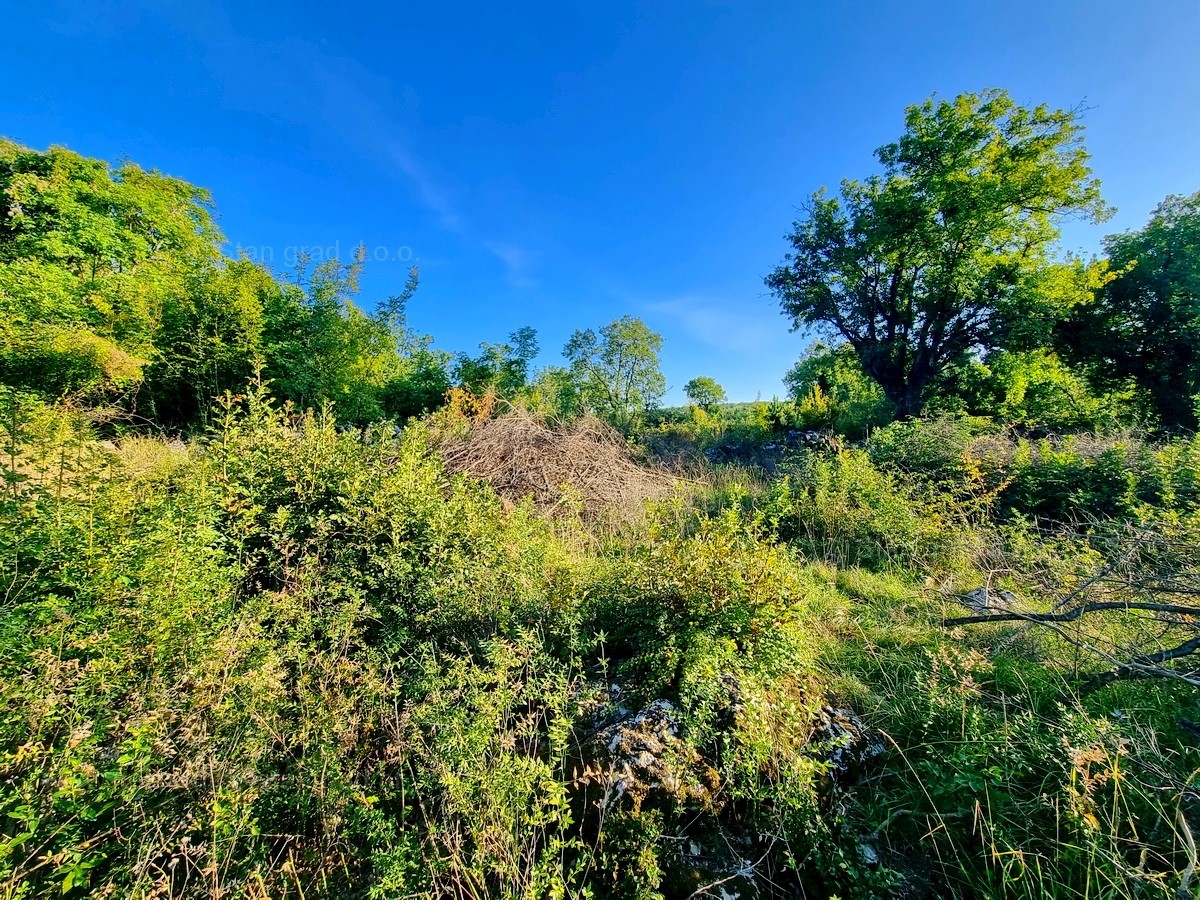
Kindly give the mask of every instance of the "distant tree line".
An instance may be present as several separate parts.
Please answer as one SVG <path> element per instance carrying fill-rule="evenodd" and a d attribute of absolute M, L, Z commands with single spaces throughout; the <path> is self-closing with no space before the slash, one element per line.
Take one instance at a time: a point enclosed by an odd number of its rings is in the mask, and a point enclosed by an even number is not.
<path fill-rule="evenodd" d="M 333 403 L 341 422 L 362 424 L 383 418 L 403 419 L 439 408 L 451 387 L 537 405 L 548 414 L 565 418 L 593 412 L 628 430 L 666 391 L 658 360 L 662 338 L 629 315 L 598 330 L 577 330 L 564 349 L 567 366 L 531 371 L 539 350 L 536 331 L 527 325 L 512 333 L 506 343 L 483 343 L 477 356 L 444 352 L 408 326 L 405 307 L 419 285 L 414 267 L 403 290 L 368 311 L 356 302 L 366 253 L 360 246 L 349 261 L 299 259 L 296 270 L 281 277 L 251 258 L 225 257 L 208 191 L 126 161 L 116 166 L 56 147 L 43 153 L 0 139 L 0 385 L 104 411 L 105 416 L 181 429 L 204 425 L 216 396 L 241 391 L 254 376 L 269 382 L 273 396 L 303 409 Z"/>
<path fill-rule="evenodd" d="M 1110 213 L 1088 164 L 1078 112 L 1017 105 L 1004 91 L 993 90 L 909 107 L 901 138 L 876 150 L 880 172 L 813 195 L 788 237 L 790 250 L 765 281 L 793 328 L 809 330 L 816 339 L 784 379 L 790 399 L 757 416 L 768 426 L 820 429 L 858 438 L 891 420 L 933 414 L 988 416 L 1023 428 L 1064 431 L 1134 425 L 1164 432 L 1195 432 L 1200 401 L 1200 194 L 1165 199 L 1142 230 L 1108 237 L 1100 259 L 1074 259 L 1058 251 L 1059 224 L 1068 215 L 1102 222 Z M 532 407 L 550 419 L 593 413 L 632 433 L 667 392 L 659 360 L 663 338 L 632 315 L 573 333 L 563 350 L 564 364 L 533 369 L 540 347 L 533 327 L 517 328 L 504 343 L 481 343 L 478 355 L 448 353 L 409 326 L 405 310 L 420 281 L 414 267 L 403 290 L 368 309 L 356 302 L 366 253 L 360 247 L 349 261 L 300 259 L 295 271 L 281 275 L 248 258 L 227 258 L 208 191 L 129 162 L 113 165 L 55 147 L 43 153 L 0 139 L 0 385 L 100 410 L 103 416 L 183 430 L 204 426 L 215 398 L 260 377 L 276 398 L 302 408 L 333 404 L 341 421 L 352 424 L 420 415 L 442 406 L 451 387 Z M 718 421 L 727 396 L 715 379 L 698 375 L 683 388 L 697 413 Z"/>

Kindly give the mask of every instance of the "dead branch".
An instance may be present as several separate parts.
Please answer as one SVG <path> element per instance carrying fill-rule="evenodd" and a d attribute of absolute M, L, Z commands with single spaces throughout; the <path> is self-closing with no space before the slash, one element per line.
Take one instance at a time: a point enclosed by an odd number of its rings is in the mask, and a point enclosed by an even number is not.
<path fill-rule="evenodd" d="M 1015 621 L 1027 621 L 1035 623 L 1062 622 L 1072 621 L 1087 613 L 1108 610 L 1138 610 L 1178 614 L 1194 616 L 1200 614 L 1200 607 L 1144 601 L 1124 600 L 1122 601 L 1097 601 L 1080 605 L 1062 613 L 1034 613 L 1011 611 L 945 619 L 942 624 L 946 627 L 994 622 Z"/>
<path fill-rule="evenodd" d="M 1200 604 L 1190 598 L 1200 596 L 1200 573 L 1196 569 L 1195 548 L 1190 541 L 1173 540 L 1144 528 L 1127 528 L 1110 561 L 1043 613 L 1008 608 L 942 620 L 945 627 L 1006 622 L 1023 622 L 1016 634 L 1038 627 L 1051 631 L 1069 644 L 1089 653 L 1109 667 L 1105 672 L 1081 676 L 1080 689 L 1085 695 L 1120 679 L 1169 678 L 1200 688 L 1200 671 L 1166 665 L 1200 651 Z M 1138 620 L 1144 623 L 1119 647 L 1103 648 L 1104 639 L 1095 640 L 1081 629 L 1084 621 L 1095 623 L 1093 613 L 1126 613 L 1130 624 Z M 1070 630 L 1062 626 L 1073 621 L 1080 625 Z M 1166 643 L 1167 649 L 1145 652 Z"/>
<path fill-rule="evenodd" d="M 1192 673 L 1180 672 L 1162 667 L 1162 663 L 1190 655 L 1200 650 L 1200 636 L 1170 649 L 1151 654 L 1142 655 L 1118 666 L 1112 670 L 1088 678 L 1081 689 L 1081 693 L 1091 693 L 1119 679 L 1162 677 L 1178 678 L 1192 685 L 1200 684 Z"/>

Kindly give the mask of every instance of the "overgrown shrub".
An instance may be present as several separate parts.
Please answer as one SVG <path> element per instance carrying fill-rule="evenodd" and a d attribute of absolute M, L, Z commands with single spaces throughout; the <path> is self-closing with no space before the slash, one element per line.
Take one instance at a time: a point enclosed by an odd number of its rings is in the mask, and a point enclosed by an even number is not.
<path fill-rule="evenodd" d="M 528 512 L 506 513 L 493 493 L 472 482 L 447 479 L 414 428 L 404 436 L 339 434 L 328 416 L 290 417 L 256 395 L 230 403 L 204 454 L 134 474 L 111 452 L 79 435 L 40 456 L 28 424 L 8 439 L 24 463 L 9 474 L 4 522 L 8 599 L 0 615 L 0 733 L 5 883 L 20 895 L 221 896 L 251 883 L 270 895 L 385 896 L 454 877 L 515 895 L 537 883 L 538 853 L 550 848 L 566 814 L 512 820 L 508 841 L 533 841 L 533 859 L 479 822 L 462 825 L 465 807 L 482 815 L 485 794 L 456 794 L 480 753 L 505 772 L 479 788 L 496 792 L 496 818 L 537 805 L 551 778 L 560 797 L 566 774 L 544 758 L 586 697 L 571 676 L 573 613 L 557 576 L 565 557 L 549 526 Z M 546 711 L 532 733 L 497 712 L 504 688 L 522 709 L 534 702 Z M 442 716 L 450 707 L 467 712 L 484 703 L 449 734 Z M 508 731 L 533 735 L 536 745 L 509 745 Z M 467 769 L 454 770 L 449 750 L 457 740 Z M 446 860 L 441 853 L 451 839 L 461 855 Z"/>
<path fill-rule="evenodd" d="M 1178 439 L 1155 445 L 1129 433 L 1102 435 L 1085 433 L 1033 440 L 1017 436 L 982 419 L 945 417 L 896 423 L 874 432 L 868 445 L 869 457 L 882 469 L 927 485 L 978 512 L 1002 519 L 1027 518 L 1044 522 L 1047 526 L 1084 525 L 1090 521 L 1120 519 L 1138 521 L 1162 511 L 1189 512 L 1200 502 L 1200 452 L 1196 438 Z"/>
<path fill-rule="evenodd" d="M 1004 423 L 1041 434 L 1104 430 L 1129 424 L 1134 410 L 1132 384 L 1120 385 L 1104 394 L 1095 392 L 1080 370 L 1072 369 L 1050 350 L 1040 349 L 1026 352 L 1002 351 L 991 354 L 986 361 L 968 365 L 959 373 L 958 386 L 965 408 L 994 417 Z"/>
<path fill-rule="evenodd" d="M 894 409 L 877 383 L 865 373 L 853 347 L 847 344 L 831 347 L 819 341 L 808 346 L 801 358 L 785 376 L 784 380 L 794 405 L 793 427 L 809 430 L 832 431 L 853 440 L 861 439 L 873 428 L 887 424 L 894 417 Z"/>
<path fill-rule="evenodd" d="M 852 449 L 830 454 L 807 451 L 799 453 L 785 472 L 774 481 L 756 513 L 766 530 L 780 540 L 794 544 L 813 557 L 844 565 L 916 567 L 946 563 L 954 554 L 962 532 L 955 529 L 961 525 L 953 506 L 922 495 L 902 485 L 896 477 L 874 466 L 866 452 Z"/>
<path fill-rule="evenodd" d="M 1117 683 L 1087 707 L 1072 697 L 1070 664 L 1052 639 L 990 644 L 942 629 L 941 570 L 970 565 L 963 552 L 986 536 L 1024 577 L 1022 592 L 1047 605 L 1064 585 L 1077 584 L 1108 552 L 1095 535 L 1065 534 L 1057 544 L 1018 521 L 985 533 L 964 526 L 963 504 L 932 489 L 954 472 L 920 433 L 892 457 L 927 461 L 920 466 L 875 465 L 866 450 L 801 454 L 764 498 L 729 493 L 716 514 L 678 498 L 660 504 L 641 531 L 602 541 L 569 516 L 550 523 L 525 502 L 502 502 L 487 485 L 444 471 L 422 426 L 340 432 L 331 415 L 278 408 L 259 390 L 225 400 L 205 441 L 184 445 L 143 437 L 97 442 L 82 415 L 6 393 L 0 507 L 0 883 L 9 897 L 678 897 L 735 875 L 765 895 L 885 896 L 892 889 L 964 896 L 1082 895 L 1098 883 L 1109 896 L 1173 891 L 1188 854 L 1176 825 L 1197 760 L 1172 723 L 1197 714 L 1193 695 Z M 667 777 L 604 801 L 606 729 L 657 702 L 672 704 Z M 831 703 L 853 704 L 891 750 L 856 785 L 837 783 L 819 721 Z M 1196 447 L 1181 443 L 1139 452 L 1139 496 L 1192 503 Z M 1194 544 L 1194 520 L 1175 513 L 1176 543 Z"/>
<path fill-rule="evenodd" d="M 105 446 L 49 407 L 10 402 L 2 525 L 7 603 L 0 611 L 0 878 L 14 896 L 445 896 L 526 896 L 591 890 L 593 896 L 655 896 L 682 864 L 676 848 L 638 842 L 689 827 L 696 813 L 667 795 L 640 809 L 622 803 L 600 819 L 578 796 L 579 746 L 588 742 L 619 677 L 629 702 L 671 697 L 681 710 L 682 753 L 714 776 L 705 827 L 720 828 L 726 807 L 744 829 L 783 828 L 814 809 L 820 767 L 802 753 L 821 694 L 814 623 L 839 606 L 831 590 L 807 577 L 785 550 L 761 543 L 738 515 L 655 533 L 614 559 L 583 557 L 567 520 L 553 526 L 524 505 L 505 505 L 483 484 L 444 473 L 420 428 L 342 433 L 328 414 L 282 411 L 257 392 L 227 400 L 205 445 L 189 450 L 139 438 Z M 796 879 L 796 868 L 777 852 L 771 859 Z"/>

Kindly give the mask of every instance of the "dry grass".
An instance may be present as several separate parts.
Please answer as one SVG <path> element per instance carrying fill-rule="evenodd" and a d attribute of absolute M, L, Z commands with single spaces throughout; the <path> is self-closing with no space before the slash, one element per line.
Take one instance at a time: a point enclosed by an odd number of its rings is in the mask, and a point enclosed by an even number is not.
<path fill-rule="evenodd" d="M 590 520 L 623 516 L 641 508 L 646 500 L 666 497 L 673 489 L 673 478 L 639 466 L 632 460 L 628 445 L 619 432 L 594 417 L 585 418 L 572 425 L 550 428 L 524 410 L 517 409 L 504 415 L 477 423 L 465 436 L 451 441 L 441 449 L 448 469 L 486 481 L 504 498 L 514 503 L 530 495 L 537 507 L 551 515 L 581 507 L 582 515 Z"/>

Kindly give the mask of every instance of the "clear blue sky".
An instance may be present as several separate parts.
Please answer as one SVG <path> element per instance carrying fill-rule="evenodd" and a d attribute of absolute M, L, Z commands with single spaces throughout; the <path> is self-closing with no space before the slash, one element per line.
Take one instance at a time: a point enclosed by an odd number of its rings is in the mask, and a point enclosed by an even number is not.
<path fill-rule="evenodd" d="M 1064 245 L 1091 254 L 1104 233 L 1140 226 L 1163 195 L 1200 190 L 1200 1 L 981 2 L 785 2 L 422 3 L 139 2 L 46 2 L 10 3 L 4 11 L 7 78 L 0 100 L 0 133 L 40 149 L 54 143 L 107 159 L 129 158 L 212 189 L 229 244 L 273 255 L 276 270 L 287 268 L 289 247 L 350 248 L 361 241 L 383 260 L 369 265 L 361 300 L 368 306 L 403 285 L 409 253 L 421 266 L 423 286 L 410 305 L 410 322 L 449 350 L 469 349 L 530 323 L 539 330 L 543 362 L 555 362 L 570 331 L 634 313 L 664 335 L 664 369 L 676 401 L 690 376 L 711 374 L 738 400 L 782 393 L 780 378 L 806 345 L 806 336 L 790 333 L 760 281 L 785 251 L 783 238 L 799 204 L 815 189 L 872 171 L 871 150 L 901 133 L 903 107 L 929 96 L 1003 86 L 1020 102 L 1086 107 L 1087 144 L 1116 218 L 1100 228 L 1072 224 Z"/>

